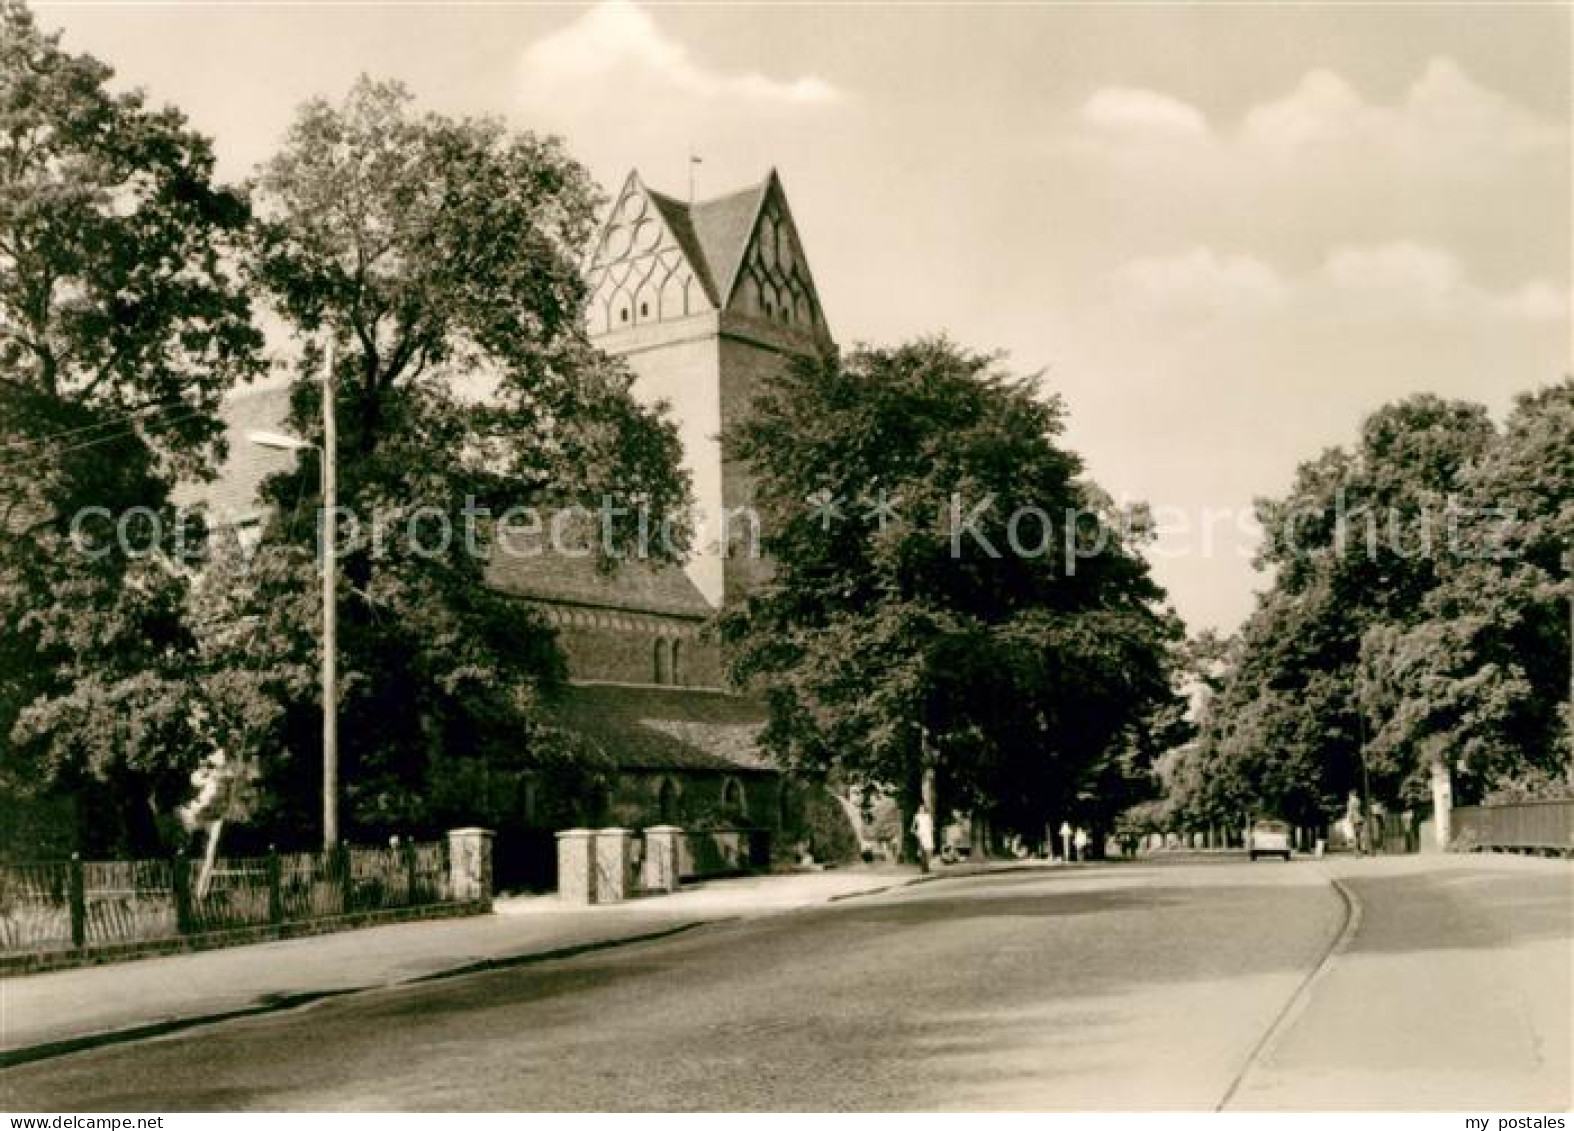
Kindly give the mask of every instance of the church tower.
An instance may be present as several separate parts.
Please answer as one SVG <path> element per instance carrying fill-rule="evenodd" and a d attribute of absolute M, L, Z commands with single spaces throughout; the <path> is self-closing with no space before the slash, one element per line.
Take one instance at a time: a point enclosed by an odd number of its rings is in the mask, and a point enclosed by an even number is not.
<path fill-rule="evenodd" d="M 601 350 L 624 359 L 636 376 L 634 394 L 647 404 L 667 401 L 676 420 L 698 507 L 695 551 L 686 571 L 713 608 L 744 595 L 768 566 L 750 550 L 756 536 L 746 510 L 754 496 L 747 470 L 724 458 L 720 436 L 745 418 L 760 382 L 798 357 L 815 357 L 835 349 L 779 176 L 773 169 L 761 184 L 718 198 L 688 204 L 645 187 L 636 171 L 630 173 L 611 208 L 591 252 L 588 268 L 590 335 Z"/>

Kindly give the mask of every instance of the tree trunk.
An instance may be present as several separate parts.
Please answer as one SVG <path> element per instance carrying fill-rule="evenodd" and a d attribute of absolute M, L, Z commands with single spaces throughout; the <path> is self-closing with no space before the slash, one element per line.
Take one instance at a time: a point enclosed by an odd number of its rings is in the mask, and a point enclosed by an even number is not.
<path fill-rule="evenodd" d="M 1444 751 L 1433 751 L 1429 760 L 1429 771 L 1434 814 L 1436 845 L 1440 851 L 1448 851 L 1452 840 L 1451 823 L 1451 812 L 1453 805 L 1453 796 L 1451 775 Z"/>
<path fill-rule="evenodd" d="M 217 850 L 224 822 L 222 818 L 209 823 L 202 864 L 195 889 L 196 895 L 200 898 L 207 896 L 216 862 Z"/>
<path fill-rule="evenodd" d="M 919 862 L 921 858 L 914 828 L 914 820 L 918 809 L 922 802 L 921 772 L 916 764 L 910 763 L 902 786 L 898 816 L 899 824 L 899 857 L 902 862 Z"/>
<path fill-rule="evenodd" d="M 937 778 L 933 753 L 930 744 L 929 730 L 926 725 L 921 732 L 921 756 L 920 801 L 929 816 L 930 834 L 928 845 L 920 845 L 919 856 L 921 871 L 928 872 L 931 864 L 930 857 L 937 849 L 943 834 L 937 795 Z"/>

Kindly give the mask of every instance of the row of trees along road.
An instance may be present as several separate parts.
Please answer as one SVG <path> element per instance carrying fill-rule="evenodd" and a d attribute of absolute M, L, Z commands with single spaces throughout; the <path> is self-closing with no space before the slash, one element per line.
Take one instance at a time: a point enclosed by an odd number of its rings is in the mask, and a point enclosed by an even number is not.
<path fill-rule="evenodd" d="M 173 813 L 210 825 L 244 820 L 243 839 L 311 844 L 317 836 L 318 731 L 315 454 L 265 484 L 272 524 L 254 549 L 213 530 L 198 561 L 179 557 L 169 496 L 178 481 L 211 477 L 225 454 L 220 399 L 270 366 L 259 324 L 265 313 L 293 332 L 291 430 L 319 439 L 321 341 L 334 338 L 340 504 L 398 529 L 419 509 L 438 507 L 460 531 L 467 501 L 491 511 L 613 499 L 630 541 L 639 504 L 659 523 L 688 499 L 674 427 L 630 398 L 628 373 L 585 342 L 580 257 L 599 202 L 589 176 L 556 142 L 486 121 L 419 113 L 402 87 L 361 79 L 341 104 L 305 104 L 278 152 L 242 187 L 215 184 L 212 147 L 175 112 L 111 90 L 106 65 L 65 51 L 16 0 L 0 0 L 0 465 L 6 533 L 0 557 L 0 780 L 8 854 L 161 852 L 180 836 Z M 1140 556 L 1135 532 L 1058 441 L 1063 409 L 990 358 L 932 340 L 803 366 L 769 387 L 736 452 L 757 470 L 775 580 L 720 625 L 739 679 L 769 688 L 769 742 L 791 766 L 833 774 L 840 784 L 928 794 L 931 810 L 972 809 L 1036 839 L 1057 815 L 1099 828 L 1149 787 L 1148 763 L 1182 726 L 1171 683 L 1181 634 Z M 520 770 L 591 788 L 604 766 L 542 720 L 563 664 L 548 627 L 483 584 L 484 559 L 456 540 L 436 558 L 396 538 L 346 549 L 339 593 L 345 830 L 352 835 L 434 830 L 451 821 L 502 821 Z M 74 553 L 70 520 L 86 506 L 151 508 L 163 518 L 159 553 L 135 553 L 104 537 Z M 842 499 L 848 519 L 826 530 L 804 511 L 803 495 L 816 487 Z M 953 494 L 972 522 L 959 539 L 949 527 Z M 900 517 L 870 517 L 862 501 L 884 496 Z M 1011 521 L 1029 506 L 1053 527 Z"/>
<path fill-rule="evenodd" d="M 225 453 L 219 403 L 229 390 L 268 371 L 261 315 L 279 318 L 296 340 L 292 429 L 316 440 L 321 339 L 337 338 L 336 401 L 343 426 L 340 501 L 360 514 L 439 506 L 458 530 L 466 495 L 490 510 L 573 501 L 644 503 L 658 522 L 688 498 L 673 426 L 632 401 L 627 372 L 587 346 L 580 327 L 584 292 L 577 266 L 598 202 L 590 177 L 556 142 L 481 121 L 418 113 L 401 87 L 362 79 L 342 104 L 307 103 L 278 152 L 246 186 L 217 185 L 212 147 L 173 109 L 150 109 L 140 93 L 113 93 L 107 65 L 64 49 L 17 0 L 0 2 L 0 397 L 0 795 L 9 855 L 167 851 L 200 766 L 202 820 L 222 819 L 206 799 L 231 796 L 265 838 L 310 845 L 316 836 L 316 698 L 315 457 L 268 484 L 274 523 L 251 560 L 218 536 L 198 562 L 179 556 L 169 495 L 178 481 L 211 477 Z M 562 672 L 548 629 L 480 584 L 485 555 L 412 556 L 392 538 L 385 558 L 350 550 L 339 590 L 347 827 L 353 833 L 438 825 L 455 814 L 481 819 L 494 773 L 525 768 L 594 773 L 586 755 L 542 725 L 538 702 Z M 106 536 L 77 553 L 70 521 L 84 507 L 149 508 L 162 519 L 159 553 L 130 553 Z M 148 522 L 132 530 L 138 551 L 148 548 Z M 469 395 L 483 378 L 492 396 Z"/>
<path fill-rule="evenodd" d="M 1479 405 L 1420 395 L 1383 408 L 1366 420 L 1356 447 L 1331 449 L 1301 466 L 1288 497 L 1258 504 L 1265 537 L 1259 564 L 1273 579 L 1239 636 L 1228 643 L 1197 741 L 1174 753 L 1164 765 L 1171 792 L 1161 807 L 1168 822 L 1197 827 L 1233 823 L 1250 813 L 1276 813 L 1310 827 L 1343 811 L 1348 793 L 1365 789 L 1391 811 L 1432 806 L 1446 843 L 1448 810 L 1456 800 L 1567 793 L 1574 764 L 1570 735 L 1570 546 L 1574 544 L 1574 380 L 1519 397 L 1501 429 Z"/>
<path fill-rule="evenodd" d="M 765 741 L 788 765 L 830 775 L 847 790 L 895 791 L 908 815 L 922 801 L 932 814 L 972 810 L 1001 831 L 1041 839 L 1048 819 L 1065 814 L 1100 830 L 1148 788 L 1150 761 L 1183 727 L 1172 684 L 1182 633 L 1136 548 L 1144 530 L 1083 476 L 1078 458 L 1059 444 L 1063 412 L 1059 399 L 1044 399 L 1035 379 L 1012 376 L 994 358 L 931 339 L 892 349 L 865 349 L 799 366 L 765 385 L 749 421 L 731 439 L 731 453 L 754 468 L 766 550 L 778 564 L 769 582 L 720 621 L 737 680 L 764 688 L 772 708 Z"/>

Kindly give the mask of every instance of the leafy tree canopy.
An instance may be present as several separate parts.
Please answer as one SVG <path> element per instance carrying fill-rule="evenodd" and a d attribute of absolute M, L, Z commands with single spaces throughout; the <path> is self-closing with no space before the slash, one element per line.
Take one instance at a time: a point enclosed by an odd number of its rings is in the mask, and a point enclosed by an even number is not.
<path fill-rule="evenodd" d="M 153 821 L 185 788 L 187 752 L 180 672 L 190 640 L 183 621 L 182 581 L 168 563 L 178 552 L 167 493 L 177 477 L 205 475 L 221 445 L 217 406 L 227 388 L 260 372 L 260 337 L 251 323 L 248 299 L 232 272 L 233 252 L 249 216 L 243 196 L 213 183 L 212 147 L 173 108 L 151 109 L 138 92 L 112 93 L 110 68 L 90 56 L 68 53 L 17 0 L 0 2 L 0 520 L 5 524 L 0 568 L 0 784 L 12 805 L 67 790 L 78 802 L 79 844 L 97 850 L 157 840 Z M 124 541 L 113 537 L 115 520 L 134 508 L 149 508 L 127 521 Z M 72 522 L 87 508 L 102 508 L 79 527 L 87 541 L 72 538 Z"/>
<path fill-rule="evenodd" d="M 911 812 L 922 774 L 933 771 L 946 809 L 977 807 L 1008 828 L 1040 834 L 1051 811 L 1071 812 L 1081 776 L 1169 696 L 1170 649 L 1177 635 L 1125 520 L 1082 475 L 1079 459 L 1059 445 L 1063 407 L 989 358 L 938 338 L 802 363 L 764 385 L 748 421 L 726 442 L 755 473 L 765 547 L 776 568 L 769 582 L 721 621 L 735 677 L 765 686 L 772 709 L 765 740 L 794 766 L 834 774 L 848 786 L 904 791 Z"/>
<path fill-rule="evenodd" d="M 339 500 L 357 522 L 361 538 L 345 537 L 340 611 L 342 777 L 350 829 L 408 831 L 437 821 L 434 797 L 453 795 L 445 783 L 484 779 L 488 767 L 512 769 L 576 761 L 537 709 L 562 673 L 551 633 L 532 611 L 486 586 L 487 564 L 499 546 L 497 521 L 511 507 L 598 506 L 608 500 L 613 548 L 632 546 L 644 507 L 650 527 L 678 512 L 688 499 L 675 430 L 662 416 L 634 402 L 629 372 L 588 345 L 582 329 L 583 286 L 578 265 L 598 200 L 589 177 L 556 140 L 510 131 L 498 122 L 419 113 L 404 87 L 362 78 L 340 105 L 314 99 L 302 107 L 281 151 L 258 171 L 255 200 L 261 217 L 249 270 L 307 344 L 293 393 L 293 428 L 315 442 L 321 438 L 321 335 L 339 344 L 333 375 L 339 434 Z M 305 509 L 318 503 L 318 457 L 308 452 L 296 471 L 268 485 L 278 513 L 261 551 L 282 573 L 257 591 L 259 609 L 273 584 L 313 600 L 315 523 Z M 296 699 L 281 727 L 289 749 L 315 751 L 315 704 Z M 273 662 L 301 657 L 299 640 Z"/>
<path fill-rule="evenodd" d="M 1273 584 L 1235 643 L 1233 663 L 1208 712 L 1198 756 L 1208 769 L 1182 809 L 1192 822 L 1209 813 L 1268 811 L 1316 824 L 1341 808 L 1346 794 L 1370 780 L 1375 798 L 1390 805 L 1413 805 L 1454 775 L 1468 797 L 1495 789 L 1503 782 L 1565 773 L 1570 759 L 1564 702 L 1569 666 L 1567 545 L 1574 534 L 1574 383 L 1566 381 L 1520 399 L 1500 432 L 1480 406 L 1420 396 L 1386 407 L 1370 417 L 1354 450 L 1333 449 L 1301 467 L 1289 497 L 1259 504 L 1266 536 L 1260 563 L 1273 571 Z"/>

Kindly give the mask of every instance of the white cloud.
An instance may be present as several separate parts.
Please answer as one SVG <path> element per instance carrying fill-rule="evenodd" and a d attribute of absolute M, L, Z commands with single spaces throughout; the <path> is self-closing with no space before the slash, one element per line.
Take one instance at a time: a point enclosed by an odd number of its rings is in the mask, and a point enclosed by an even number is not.
<path fill-rule="evenodd" d="M 1249 106 L 1234 124 L 1210 119 L 1198 108 L 1164 91 L 1110 87 L 1095 90 L 1078 109 L 1071 147 L 1113 161 L 1123 175 L 1147 176 L 1169 193 L 1186 186 L 1211 196 L 1269 191 L 1294 197 L 1358 194 L 1378 205 L 1425 186 L 1429 196 L 1499 180 L 1526 160 L 1554 161 L 1569 144 L 1568 128 L 1479 83 L 1447 56 L 1430 58 L 1395 102 L 1373 102 L 1335 70 L 1318 69 L 1305 73 L 1286 94 Z"/>
<path fill-rule="evenodd" d="M 564 28 L 531 44 L 521 56 L 520 77 L 525 97 L 549 103 L 599 95 L 610 85 L 625 92 L 650 88 L 701 100 L 733 100 L 756 106 L 810 106 L 834 103 L 842 99 L 838 89 L 813 75 L 778 80 L 754 71 L 728 73 L 709 68 L 693 58 L 686 45 L 664 32 L 648 12 L 628 0 L 602 0 Z"/>
<path fill-rule="evenodd" d="M 1079 111 L 1079 118 L 1088 125 L 1103 130 L 1190 137 L 1206 135 L 1207 119 L 1197 108 L 1175 97 L 1150 90 L 1138 88 L 1107 87 L 1097 91 L 1086 100 Z"/>
<path fill-rule="evenodd" d="M 1511 290 L 1495 291 L 1475 283 L 1458 257 L 1445 249 L 1402 241 L 1375 245 L 1334 247 L 1307 286 L 1336 315 L 1364 320 L 1385 319 L 1469 320 L 1479 322 L 1552 322 L 1570 319 L 1570 297 L 1567 289 L 1546 279 L 1532 279 Z"/>
<path fill-rule="evenodd" d="M 1341 76 L 1327 69 L 1308 72 L 1287 96 L 1251 108 L 1244 117 L 1239 137 L 1244 145 L 1263 151 L 1294 152 L 1310 146 L 1353 145 L 1401 155 L 1442 154 L 1465 151 L 1485 157 L 1547 148 L 1565 141 L 1563 131 L 1470 77 L 1451 58 L 1434 56 L 1407 89 L 1401 100 L 1392 106 L 1369 102 Z"/>
<path fill-rule="evenodd" d="M 1328 70 L 1315 70 L 1305 75 L 1293 92 L 1284 98 L 1251 108 L 1245 115 L 1241 136 L 1247 144 L 1292 149 L 1308 144 L 1346 138 L 1356 133 L 1363 115 L 1371 112 L 1351 86 L 1340 76 Z"/>
<path fill-rule="evenodd" d="M 1568 321 L 1574 318 L 1571 308 L 1571 296 L 1568 290 L 1548 280 L 1540 279 L 1531 281 L 1512 291 L 1491 298 L 1493 310 L 1502 318 L 1514 321 Z"/>
<path fill-rule="evenodd" d="M 1300 275 L 1285 275 L 1263 260 L 1246 254 L 1228 254 L 1201 245 L 1179 255 L 1135 258 L 1124 263 L 1107 275 L 1105 294 L 1118 305 L 1147 314 L 1257 316 L 1282 313 L 1298 319 L 1331 322 L 1415 321 L 1552 322 L 1571 319 L 1569 290 L 1547 279 L 1532 279 L 1512 289 L 1497 292 L 1473 282 L 1460 258 L 1443 248 L 1404 241 L 1376 244 L 1335 246 L 1316 269 Z"/>
<path fill-rule="evenodd" d="M 1289 286 L 1269 264 L 1248 255 L 1230 255 L 1199 246 L 1177 255 L 1136 258 L 1118 267 L 1106 281 L 1110 292 L 1117 302 L 1149 311 L 1169 311 L 1178 313 L 1255 314 L 1281 308 L 1289 294 Z"/>
<path fill-rule="evenodd" d="M 1453 254 L 1442 249 L 1401 241 L 1378 245 L 1335 247 L 1327 254 L 1319 275 L 1319 282 L 1334 295 L 1350 301 L 1352 311 L 1374 314 L 1439 317 L 1462 308 L 1474 293 L 1461 263 Z"/>

